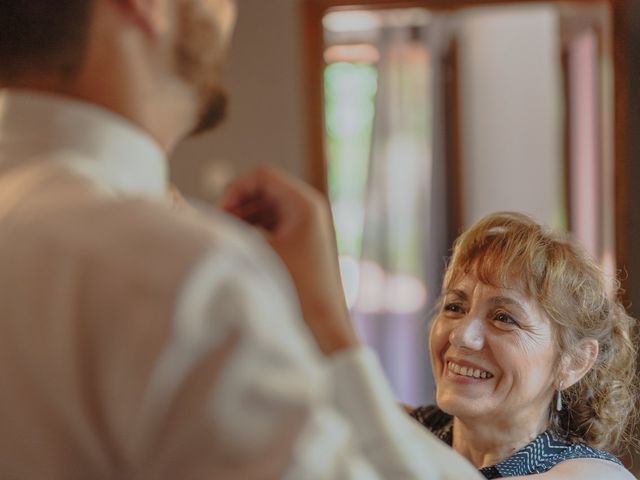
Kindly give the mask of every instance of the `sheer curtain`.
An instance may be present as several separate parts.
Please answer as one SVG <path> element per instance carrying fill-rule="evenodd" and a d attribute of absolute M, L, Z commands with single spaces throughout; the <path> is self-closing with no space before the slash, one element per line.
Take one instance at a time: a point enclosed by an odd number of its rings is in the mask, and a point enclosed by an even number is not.
<path fill-rule="evenodd" d="M 360 265 L 359 291 L 352 312 L 361 334 L 367 343 L 376 349 L 399 399 L 409 405 L 432 402 L 433 384 L 427 346 L 428 324 L 437 297 L 447 248 L 447 219 L 445 205 L 443 133 L 436 118 L 443 114 L 439 64 L 436 44 L 435 23 L 421 18 L 414 22 L 388 12 L 379 39 L 378 89 L 366 196 Z"/>

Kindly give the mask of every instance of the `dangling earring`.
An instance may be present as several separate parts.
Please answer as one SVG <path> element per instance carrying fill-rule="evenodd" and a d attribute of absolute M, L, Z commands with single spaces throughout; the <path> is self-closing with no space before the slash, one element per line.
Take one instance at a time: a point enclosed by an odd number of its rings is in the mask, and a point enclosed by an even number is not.
<path fill-rule="evenodd" d="M 561 394 L 563 383 L 561 380 L 557 391 L 556 404 L 556 410 L 561 412 L 562 408 L 562 394 Z"/>

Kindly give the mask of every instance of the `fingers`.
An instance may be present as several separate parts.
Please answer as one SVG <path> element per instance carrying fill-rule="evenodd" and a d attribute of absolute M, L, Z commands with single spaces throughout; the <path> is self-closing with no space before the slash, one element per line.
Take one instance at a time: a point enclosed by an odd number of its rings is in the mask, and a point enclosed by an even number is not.
<path fill-rule="evenodd" d="M 227 189 L 221 200 L 221 207 L 229 213 L 251 224 L 262 228 L 274 235 L 281 233 L 290 227 L 309 218 L 322 202 L 323 197 L 311 187 L 303 182 L 293 177 L 269 168 L 259 168 L 245 174 L 234 181 Z"/>
<path fill-rule="evenodd" d="M 225 210 L 231 213 L 235 210 L 239 208 L 245 203 L 249 202 L 253 198 L 257 198 L 262 196 L 262 192 L 261 181 L 253 171 L 234 180 L 226 189 L 220 201 L 220 207 Z"/>
<path fill-rule="evenodd" d="M 327 354 L 357 343 L 357 337 L 349 320 L 340 281 L 335 241 L 328 202 L 321 194 L 303 182 L 287 175 L 270 169 L 260 168 L 243 175 L 230 185 L 222 198 L 221 207 L 231 214 L 260 229 L 275 252 L 279 255 L 289 272 L 298 292 L 303 315 L 321 350 Z"/>
<path fill-rule="evenodd" d="M 268 240 L 275 238 L 286 228 L 286 223 L 291 221 L 291 215 L 286 215 L 284 211 L 288 203 L 287 183 L 291 182 L 289 178 L 270 169 L 259 168 L 243 175 L 234 181 L 227 189 L 221 200 L 221 206 L 224 210 L 249 224 L 262 230 L 268 235 Z"/>
<path fill-rule="evenodd" d="M 294 203 L 301 206 L 310 205 L 322 201 L 322 196 L 310 186 L 298 179 L 292 176 L 271 168 L 262 167 L 244 174 L 233 182 L 226 190 L 221 205 L 223 209 L 228 210 L 241 203 L 245 202 L 247 198 L 262 197 L 270 199 L 274 203 Z"/>
<path fill-rule="evenodd" d="M 279 207 L 263 195 L 255 195 L 243 198 L 241 197 L 231 206 L 227 207 L 227 212 L 246 222 L 253 226 L 261 228 L 267 232 L 271 233 L 275 233 L 278 228 L 280 216 Z"/>

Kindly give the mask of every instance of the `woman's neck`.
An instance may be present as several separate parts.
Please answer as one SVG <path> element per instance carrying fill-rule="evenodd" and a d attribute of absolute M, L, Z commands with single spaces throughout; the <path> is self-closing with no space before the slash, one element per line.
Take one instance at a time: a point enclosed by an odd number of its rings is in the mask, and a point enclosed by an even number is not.
<path fill-rule="evenodd" d="M 452 430 L 453 442 L 453 449 L 465 457 L 478 468 L 494 465 L 503 461 L 511 456 L 534 439 L 548 428 L 548 421 L 545 415 L 542 419 L 535 419 L 510 421 L 502 424 L 494 420 L 480 419 L 462 419 L 454 417 Z"/>

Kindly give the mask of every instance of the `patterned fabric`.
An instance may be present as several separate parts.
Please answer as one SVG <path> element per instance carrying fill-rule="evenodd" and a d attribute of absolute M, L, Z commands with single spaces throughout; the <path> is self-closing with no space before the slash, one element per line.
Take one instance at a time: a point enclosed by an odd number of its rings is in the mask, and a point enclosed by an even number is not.
<path fill-rule="evenodd" d="M 506 460 L 495 465 L 482 468 L 478 470 L 488 479 L 530 475 L 546 472 L 561 462 L 569 459 L 590 458 L 611 461 L 620 465 L 621 463 L 616 457 L 608 453 L 583 444 L 569 442 L 551 430 L 547 430 Z M 423 425 L 444 442 L 451 446 L 453 439 L 452 433 L 453 417 L 445 413 L 435 406 L 425 406 L 416 408 L 410 415 Z"/>

